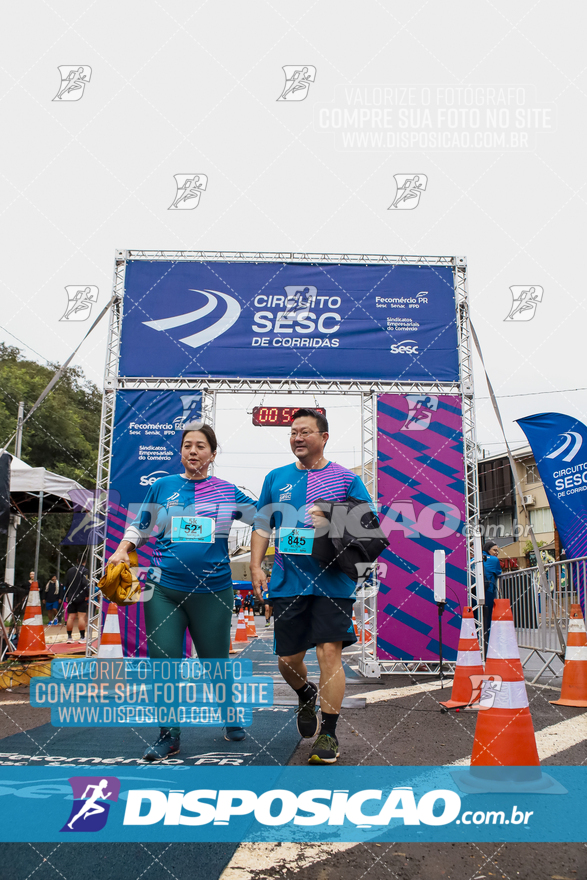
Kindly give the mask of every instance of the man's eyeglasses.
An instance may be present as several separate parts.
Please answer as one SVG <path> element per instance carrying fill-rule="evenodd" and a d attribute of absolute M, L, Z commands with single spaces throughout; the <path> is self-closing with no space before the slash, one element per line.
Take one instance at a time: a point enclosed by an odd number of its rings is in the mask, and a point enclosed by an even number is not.
<path fill-rule="evenodd" d="M 312 431 L 305 429 L 298 431 L 292 431 L 290 434 L 290 438 L 293 439 L 297 438 L 299 436 L 304 439 L 308 437 L 313 434 L 320 434 L 325 433 L 320 431 Z"/>

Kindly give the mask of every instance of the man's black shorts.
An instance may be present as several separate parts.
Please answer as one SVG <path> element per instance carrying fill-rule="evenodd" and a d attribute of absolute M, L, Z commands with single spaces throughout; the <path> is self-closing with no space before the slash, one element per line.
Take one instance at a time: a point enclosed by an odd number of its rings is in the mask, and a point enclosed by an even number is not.
<path fill-rule="evenodd" d="M 326 642 L 342 642 L 344 648 L 357 642 L 352 621 L 352 610 L 355 599 L 307 595 L 309 596 L 272 597 L 274 618 L 275 652 L 278 656 L 291 656 Z"/>
<path fill-rule="evenodd" d="M 88 611 L 88 598 L 81 598 L 81 599 L 68 602 L 67 611 L 68 615 L 76 613 L 82 613 L 86 614 Z"/>

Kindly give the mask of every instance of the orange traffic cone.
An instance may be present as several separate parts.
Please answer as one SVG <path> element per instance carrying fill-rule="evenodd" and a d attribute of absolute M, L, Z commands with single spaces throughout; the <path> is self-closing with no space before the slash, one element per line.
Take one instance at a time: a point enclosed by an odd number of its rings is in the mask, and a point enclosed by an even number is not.
<path fill-rule="evenodd" d="M 565 662 L 560 698 L 556 701 L 549 701 L 553 704 L 574 707 L 587 707 L 587 636 L 581 606 L 577 604 L 571 604 Z"/>
<path fill-rule="evenodd" d="M 522 667 L 519 655 L 510 603 L 509 599 L 495 599 L 494 604 L 485 672 L 486 678 L 493 677 L 493 681 L 485 681 L 482 688 L 471 760 L 471 765 L 508 766 L 539 766 L 539 760 Z"/>
<path fill-rule="evenodd" d="M 118 658 L 122 658 L 123 655 L 118 614 L 118 607 L 114 602 L 110 602 L 103 626 L 98 652 L 98 657 L 111 659 Z"/>
<path fill-rule="evenodd" d="M 352 623 L 354 631 L 355 637 L 356 635 L 358 639 L 359 637 L 359 633 L 354 609 L 354 605 L 353 607 L 352 618 Z"/>
<path fill-rule="evenodd" d="M 366 608 L 364 611 L 364 618 L 362 631 L 359 640 L 359 644 L 368 644 L 372 641 L 372 637 L 370 629 L 369 616 Z"/>
<path fill-rule="evenodd" d="M 480 690 L 477 686 L 477 695 L 473 700 L 473 689 L 472 676 L 478 676 L 477 681 L 479 682 L 484 670 L 477 636 L 472 608 L 467 606 L 463 610 L 458 652 L 451 697 L 448 701 L 441 702 L 440 705 L 450 708 L 465 706 L 479 701 Z"/>
<path fill-rule="evenodd" d="M 247 636 L 250 638 L 257 638 L 258 636 L 255 624 L 253 611 L 250 607 L 248 610 L 246 622 Z"/>
<path fill-rule="evenodd" d="M 245 620 L 243 611 L 241 610 L 238 616 L 237 626 L 235 636 L 235 642 L 248 642 L 247 632 L 247 628 Z"/>
<path fill-rule="evenodd" d="M 229 654 L 234 654 L 239 653 L 233 648 L 232 639 L 232 638 L 230 639 Z"/>
<path fill-rule="evenodd" d="M 9 652 L 11 656 L 22 656 L 49 655 L 46 644 L 38 583 L 35 581 L 31 586 L 19 636 L 17 650 Z"/>

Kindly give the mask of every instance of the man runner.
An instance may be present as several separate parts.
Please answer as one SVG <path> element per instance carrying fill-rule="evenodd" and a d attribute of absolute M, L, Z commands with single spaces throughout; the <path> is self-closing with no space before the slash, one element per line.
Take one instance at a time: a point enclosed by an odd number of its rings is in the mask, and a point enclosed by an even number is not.
<path fill-rule="evenodd" d="M 320 526 L 324 521 L 314 503 L 318 498 L 341 502 L 351 497 L 370 502 L 370 497 L 362 480 L 351 471 L 325 458 L 324 451 L 329 435 L 326 417 L 314 409 L 298 409 L 293 416 L 290 443 L 296 462 L 272 471 L 266 476 L 258 504 L 251 541 L 251 579 L 259 600 L 266 587 L 266 577 L 260 566 L 267 550 L 272 527 L 276 528 L 276 552 L 269 589 L 274 615 L 275 649 L 281 674 L 298 695 L 297 725 L 301 737 L 310 738 L 319 734 L 313 746 L 309 763 L 334 764 L 340 755 L 336 727 L 345 690 L 345 676 L 342 664 L 342 648 L 356 642 L 352 620 L 352 607 L 355 600 L 355 582 L 333 565 L 324 570 L 311 555 L 312 525 Z M 316 708 L 318 689 L 314 683 L 308 681 L 304 654 L 315 646 L 320 669 L 319 693 L 322 719 L 320 725 Z"/>

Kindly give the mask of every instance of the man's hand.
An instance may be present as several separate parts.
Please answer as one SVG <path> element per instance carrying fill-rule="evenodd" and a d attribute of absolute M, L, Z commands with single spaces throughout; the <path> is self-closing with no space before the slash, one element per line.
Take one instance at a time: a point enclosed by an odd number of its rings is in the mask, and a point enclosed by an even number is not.
<path fill-rule="evenodd" d="M 251 565 L 251 580 L 254 592 L 257 599 L 262 602 L 263 598 L 262 594 L 267 588 L 267 580 L 265 572 L 260 568 L 253 568 Z"/>
<path fill-rule="evenodd" d="M 313 525 L 316 530 L 324 530 L 321 534 L 326 534 L 330 526 L 330 521 L 325 517 L 323 512 L 320 507 L 315 505 L 309 510 L 309 514 L 312 520 Z"/>

